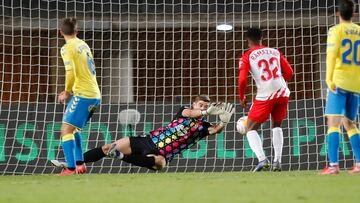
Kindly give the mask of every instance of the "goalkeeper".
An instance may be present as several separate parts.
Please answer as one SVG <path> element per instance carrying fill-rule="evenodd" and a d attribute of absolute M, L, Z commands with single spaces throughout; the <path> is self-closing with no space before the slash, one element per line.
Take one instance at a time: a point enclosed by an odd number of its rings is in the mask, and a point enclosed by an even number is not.
<path fill-rule="evenodd" d="M 208 135 L 212 135 L 221 132 L 230 120 L 235 110 L 234 106 L 232 104 L 220 103 L 214 103 L 210 104 L 210 100 L 208 96 L 204 95 L 198 95 L 194 100 L 191 108 L 181 107 L 172 121 L 168 125 L 152 131 L 144 137 L 128 137 L 120 139 L 111 144 L 107 144 L 97 148 L 92 149 L 83 154 L 85 163 L 98 161 L 99 160 L 106 156 L 113 158 L 118 158 L 124 161 L 141 167 L 145 167 L 154 170 L 160 170 L 164 168 L 167 162 L 170 162 L 176 155 L 189 148 Z M 219 124 L 213 125 L 208 122 L 203 118 L 208 115 L 219 115 L 221 121 Z"/>

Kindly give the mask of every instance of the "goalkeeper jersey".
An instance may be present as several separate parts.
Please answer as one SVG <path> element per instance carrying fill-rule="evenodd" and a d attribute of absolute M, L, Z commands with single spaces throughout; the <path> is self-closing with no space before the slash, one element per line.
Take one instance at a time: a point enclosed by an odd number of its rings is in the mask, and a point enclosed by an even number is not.
<path fill-rule="evenodd" d="M 182 111 L 187 108 L 182 106 L 172 121 L 166 126 L 150 132 L 149 135 L 150 138 L 157 148 L 160 154 L 165 157 L 168 162 L 172 160 L 176 155 L 180 153 L 184 150 L 189 148 L 200 140 L 209 135 L 208 128 L 212 125 L 203 119 L 187 117 L 182 116 Z"/>
<path fill-rule="evenodd" d="M 77 38 L 72 39 L 67 41 L 67 42 L 61 49 L 61 55 L 65 66 L 66 72 L 66 82 L 67 84 L 65 90 L 70 92 L 72 91 L 74 95 L 87 98 L 101 98 L 100 90 L 96 78 L 95 66 L 92 53 L 88 45 L 84 41 Z M 73 83 L 69 85 L 68 83 Z"/>
<path fill-rule="evenodd" d="M 327 65 L 326 81 L 328 85 L 333 84 L 337 87 L 350 91 L 355 92 L 360 92 L 360 26 L 353 23 L 341 23 L 330 28 L 328 32 L 327 45 L 327 57 L 326 61 Z"/>

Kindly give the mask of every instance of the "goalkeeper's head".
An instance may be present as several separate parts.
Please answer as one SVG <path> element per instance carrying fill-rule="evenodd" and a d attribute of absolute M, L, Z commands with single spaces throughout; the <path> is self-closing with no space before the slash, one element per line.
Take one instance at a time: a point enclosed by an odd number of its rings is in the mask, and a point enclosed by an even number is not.
<path fill-rule="evenodd" d="M 76 18 L 72 17 L 68 17 L 70 18 L 64 18 L 61 24 L 60 31 L 61 35 L 65 37 L 66 36 L 76 36 L 76 35 L 78 31 L 77 25 L 77 21 Z"/>
<path fill-rule="evenodd" d="M 352 16 L 353 18 L 354 8 L 354 2 L 351 0 L 340 0 L 338 6 L 338 14 L 343 21 L 351 21 Z"/>
<path fill-rule="evenodd" d="M 194 109 L 198 109 L 202 111 L 205 110 L 207 110 L 208 107 L 210 102 L 210 98 L 206 95 L 199 95 L 195 97 L 193 101 L 192 108 Z"/>
<path fill-rule="evenodd" d="M 261 45 L 262 35 L 262 31 L 258 28 L 249 28 L 246 33 L 246 37 L 248 44 L 249 47 L 251 48 L 256 46 Z"/>

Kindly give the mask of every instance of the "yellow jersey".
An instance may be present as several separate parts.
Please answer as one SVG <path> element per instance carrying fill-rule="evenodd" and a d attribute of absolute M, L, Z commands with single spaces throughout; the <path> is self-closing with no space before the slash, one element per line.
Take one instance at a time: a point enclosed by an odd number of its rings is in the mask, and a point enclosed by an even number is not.
<path fill-rule="evenodd" d="M 328 32 L 327 45 L 327 51 L 326 64 L 327 68 L 326 73 L 326 81 L 329 88 L 332 89 L 335 87 L 343 88 L 342 89 L 354 92 L 360 92 L 360 26 L 353 23 L 341 23 L 330 28 Z"/>
<path fill-rule="evenodd" d="M 77 38 L 74 38 L 67 41 L 65 45 L 61 49 L 61 55 L 65 66 L 66 74 L 65 90 L 69 92 L 73 92 L 74 95 L 86 98 L 101 98 L 101 94 L 96 78 L 95 64 L 94 63 L 93 56 L 89 47 L 84 41 Z"/>

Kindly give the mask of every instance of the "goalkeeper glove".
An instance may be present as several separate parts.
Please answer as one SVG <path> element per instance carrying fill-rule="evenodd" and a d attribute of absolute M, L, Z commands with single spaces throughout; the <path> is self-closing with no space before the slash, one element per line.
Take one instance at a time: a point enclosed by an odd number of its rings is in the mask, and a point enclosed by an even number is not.
<path fill-rule="evenodd" d="M 220 126 L 225 127 L 227 125 L 235 111 L 234 105 L 229 103 L 227 103 L 223 108 L 224 112 L 223 113 L 219 115 L 221 122 L 220 121 Z"/>
<path fill-rule="evenodd" d="M 221 102 L 219 103 L 211 103 L 207 109 L 208 110 L 203 110 L 200 112 L 202 116 L 211 115 L 218 115 L 222 113 L 223 113 L 225 104 Z"/>

